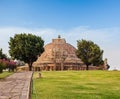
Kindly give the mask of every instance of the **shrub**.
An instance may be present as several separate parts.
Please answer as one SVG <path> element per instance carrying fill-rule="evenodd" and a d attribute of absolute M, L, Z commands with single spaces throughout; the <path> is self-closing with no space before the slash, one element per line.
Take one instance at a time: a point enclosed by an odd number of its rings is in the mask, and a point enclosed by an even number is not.
<path fill-rule="evenodd" d="M 5 70 L 5 64 L 2 59 L 1 61 L 0 59 L 0 73 L 4 72 L 3 71 L 4 68 Z"/>
<path fill-rule="evenodd" d="M 16 68 L 16 63 L 14 61 L 10 61 L 7 67 L 8 67 L 9 71 L 10 72 L 11 70 L 13 73 Z"/>
<path fill-rule="evenodd" d="M 13 73 L 16 68 L 16 62 L 3 59 L 0 59 L 0 73 L 2 73 L 3 69 L 8 69 L 10 73 L 11 70 Z"/>

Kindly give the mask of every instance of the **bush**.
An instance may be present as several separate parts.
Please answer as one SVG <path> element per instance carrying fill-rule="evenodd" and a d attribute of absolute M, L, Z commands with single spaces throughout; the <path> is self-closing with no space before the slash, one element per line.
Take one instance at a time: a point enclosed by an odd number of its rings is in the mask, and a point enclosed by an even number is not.
<path fill-rule="evenodd" d="M 0 61 L 0 73 L 4 72 L 3 71 L 4 68 L 5 70 L 5 64 L 1 59 Z"/>
<path fill-rule="evenodd" d="M 9 73 L 11 70 L 13 73 L 16 68 L 16 63 L 14 61 L 10 61 L 8 65 Z"/>
<path fill-rule="evenodd" d="M 11 70 L 13 73 L 16 68 L 16 63 L 13 61 L 6 60 L 4 59 L 0 59 L 0 73 L 2 73 L 3 69 L 8 69 L 9 71 L 10 72 Z"/>

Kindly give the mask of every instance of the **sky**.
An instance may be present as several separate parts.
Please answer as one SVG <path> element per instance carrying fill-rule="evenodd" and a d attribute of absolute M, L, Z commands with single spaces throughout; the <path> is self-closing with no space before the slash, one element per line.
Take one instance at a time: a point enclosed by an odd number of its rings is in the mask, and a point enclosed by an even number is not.
<path fill-rule="evenodd" d="M 10 37 L 15 37 L 13 36 L 17 33 L 31 33 L 40 36 L 44 39 L 45 43 L 45 45 L 51 42 L 52 39 L 58 37 L 58 35 L 61 35 L 61 37 L 66 39 L 66 41 L 72 45 L 77 48 L 77 40 L 79 40 L 84 39 L 93 41 L 100 46 L 101 49 L 104 50 L 103 59 L 107 58 L 108 60 L 108 64 L 112 67 L 109 69 L 115 69 L 115 68 L 120 70 L 120 62 L 119 64 L 120 58 L 119 59 L 120 53 L 120 21 L 120 0 L 0 0 L 0 48 L 2 48 L 4 53 L 8 54 L 9 46 L 8 41 L 9 43 Z"/>

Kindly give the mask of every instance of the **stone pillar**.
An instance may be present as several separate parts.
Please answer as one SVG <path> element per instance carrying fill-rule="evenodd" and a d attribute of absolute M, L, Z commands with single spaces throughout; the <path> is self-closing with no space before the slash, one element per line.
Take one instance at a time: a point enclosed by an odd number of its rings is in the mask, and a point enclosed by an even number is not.
<path fill-rule="evenodd" d="M 108 58 L 105 58 L 104 63 L 104 69 L 107 70 L 107 64 L 108 66 L 107 59 Z"/>

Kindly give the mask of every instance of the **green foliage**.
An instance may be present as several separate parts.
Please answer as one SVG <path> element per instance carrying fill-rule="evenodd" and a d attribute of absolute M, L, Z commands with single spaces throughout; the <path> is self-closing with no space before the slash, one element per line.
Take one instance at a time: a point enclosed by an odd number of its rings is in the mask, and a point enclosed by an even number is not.
<path fill-rule="evenodd" d="M 38 98 L 45 99 L 120 99 L 120 71 L 103 71 L 97 70 L 99 71 L 43 71 L 42 74 L 42 78 L 37 78 L 39 77 L 38 72 L 35 72 L 33 76 L 33 90 L 32 99 L 40 99 Z"/>
<path fill-rule="evenodd" d="M 9 45 L 10 50 L 9 51 L 10 55 L 15 59 L 16 59 L 26 62 L 24 63 L 28 63 L 29 67 L 29 71 L 30 70 L 32 69 L 32 65 L 35 60 L 36 62 L 36 60 L 38 57 L 38 55 L 42 55 L 41 54 L 44 50 L 43 45 L 44 47 L 44 42 L 41 37 L 35 35 L 29 34 L 25 34 L 25 33 L 23 34 L 17 34 L 13 37 L 10 38 Z"/>
<path fill-rule="evenodd" d="M 93 43 L 95 42 L 83 40 L 78 40 L 77 43 L 77 47 L 78 47 L 77 51 L 77 55 L 87 66 L 86 70 L 90 69 L 87 67 L 92 64 L 97 66 L 101 64 L 103 64 L 102 55 L 103 57 L 103 50 L 101 50 L 99 46 L 96 44 Z"/>
<path fill-rule="evenodd" d="M 4 72 L 3 71 L 4 68 L 5 70 L 5 63 L 1 60 L 3 59 L 7 59 L 7 57 L 4 53 L 3 55 L 2 49 L 0 49 L 0 73 Z"/>
<path fill-rule="evenodd" d="M 0 73 L 2 73 L 4 68 L 5 68 L 5 64 L 4 63 L 0 61 Z"/>
<path fill-rule="evenodd" d="M 107 63 L 107 69 L 111 68 L 110 67 L 109 63 L 108 65 Z"/>
<path fill-rule="evenodd" d="M 7 56 L 4 54 L 3 53 L 1 48 L 0 51 L 0 59 L 7 59 Z"/>

